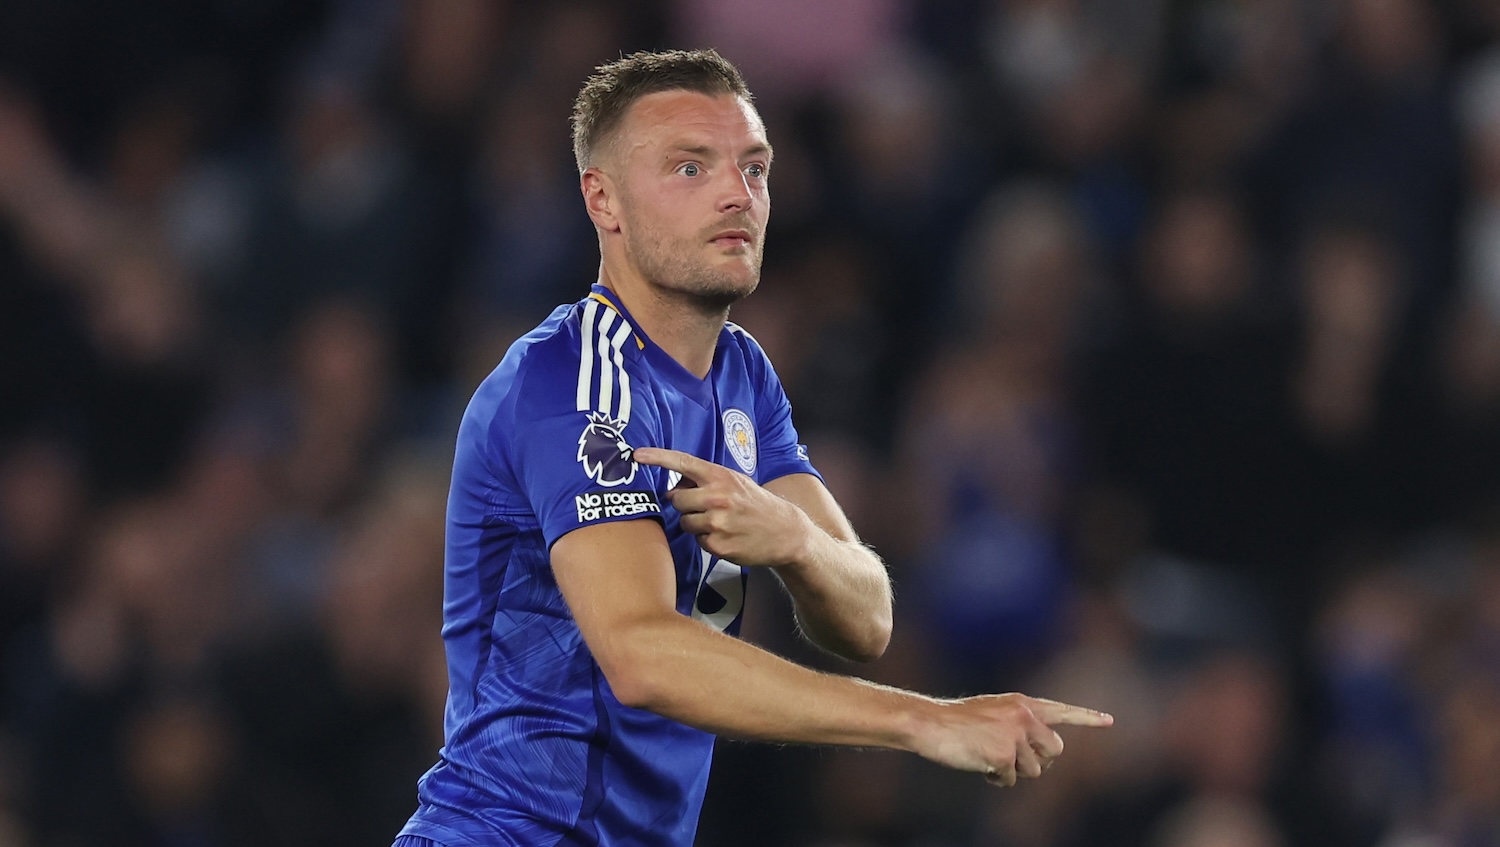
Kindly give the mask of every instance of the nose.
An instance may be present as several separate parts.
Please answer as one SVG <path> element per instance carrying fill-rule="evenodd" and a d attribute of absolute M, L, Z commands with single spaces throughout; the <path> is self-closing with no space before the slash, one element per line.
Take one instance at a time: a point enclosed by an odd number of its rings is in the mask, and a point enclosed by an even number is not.
<path fill-rule="evenodd" d="M 732 167 L 726 170 L 727 175 L 718 204 L 717 209 L 721 214 L 747 211 L 753 205 L 753 196 L 746 176 L 740 169 Z"/>

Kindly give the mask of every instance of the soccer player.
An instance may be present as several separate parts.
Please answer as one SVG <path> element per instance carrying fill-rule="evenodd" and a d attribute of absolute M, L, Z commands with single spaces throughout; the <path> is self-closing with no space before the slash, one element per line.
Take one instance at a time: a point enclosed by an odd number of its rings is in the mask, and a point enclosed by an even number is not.
<path fill-rule="evenodd" d="M 801 667 L 739 640 L 747 568 L 770 567 L 787 587 L 804 633 L 824 648 L 857 661 L 879 657 L 891 636 L 891 593 L 883 563 L 857 536 L 800 446 L 779 379 L 754 338 L 726 320 L 731 305 L 757 287 L 768 214 L 772 148 L 738 70 L 712 51 L 637 53 L 599 68 L 577 97 L 572 125 L 583 199 L 602 251 L 598 281 L 586 298 L 559 309 L 515 344 L 477 391 L 460 426 L 448 508 L 444 624 L 450 686 L 440 761 L 419 781 L 420 806 L 396 841 L 398 847 L 485 845 L 691 845 L 704 793 L 715 734 L 778 742 L 899 748 L 1006 785 L 1038 775 L 1063 747 L 1051 724 L 1109 725 L 1109 715 L 1014 693 L 944 701 Z"/>

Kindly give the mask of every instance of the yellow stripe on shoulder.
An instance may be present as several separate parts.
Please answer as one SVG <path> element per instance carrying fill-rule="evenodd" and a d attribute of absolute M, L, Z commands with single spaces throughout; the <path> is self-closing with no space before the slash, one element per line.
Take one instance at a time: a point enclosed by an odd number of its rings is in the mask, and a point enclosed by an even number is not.
<path fill-rule="evenodd" d="M 597 292 L 591 292 L 589 298 L 597 301 L 601 303 L 624 318 L 619 309 L 607 298 Z M 636 342 L 639 349 L 644 349 L 644 343 L 632 325 L 632 336 Z"/>

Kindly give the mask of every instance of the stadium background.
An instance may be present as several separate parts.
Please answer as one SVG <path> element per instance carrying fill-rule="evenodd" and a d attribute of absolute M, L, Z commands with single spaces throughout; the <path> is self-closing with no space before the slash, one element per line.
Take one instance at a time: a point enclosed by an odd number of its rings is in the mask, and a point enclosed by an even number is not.
<path fill-rule="evenodd" d="M 763 290 L 733 312 L 777 362 L 816 462 L 896 578 L 896 642 L 870 677 L 941 694 L 1021 689 L 1112 710 L 1113 731 L 1067 734 L 1068 753 L 1045 779 L 1003 792 L 900 755 L 722 744 L 699 841 L 703 846 L 1414 847 L 1500 844 L 1500 50 L 1500 10 L 1484 0 L 929 0 L 506 2 L 495 0 L 7 0 L 0 4 L 0 846 L 386 844 L 414 805 L 414 780 L 435 756 L 444 683 L 438 629 L 443 505 L 452 434 L 468 393 L 513 336 L 586 289 L 598 261 L 568 152 L 566 111 L 591 65 L 638 47 L 715 45 L 748 74 L 778 152 Z M 830 667 L 797 644 L 784 603 L 761 580 L 746 631 L 773 648 Z"/>

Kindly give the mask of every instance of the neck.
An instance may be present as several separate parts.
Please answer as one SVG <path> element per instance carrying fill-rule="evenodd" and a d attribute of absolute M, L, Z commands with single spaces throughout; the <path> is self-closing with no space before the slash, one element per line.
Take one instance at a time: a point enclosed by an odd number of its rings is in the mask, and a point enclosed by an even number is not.
<path fill-rule="evenodd" d="M 648 282 L 637 274 L 612 269 L 608 261 L 601 264 L 599 283 L 612 291 L 629 312 L 637 325 L 650 339 L 687 370 L 699 378 L 706 378 L 711 368 L 719 336 L 728 317 L 728 308 L 704 302 L 687 294 L 664 289 Z"/>

